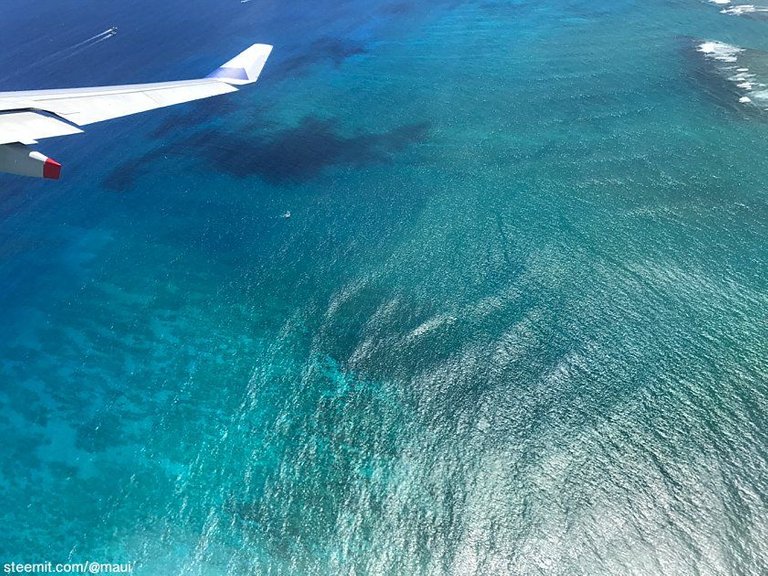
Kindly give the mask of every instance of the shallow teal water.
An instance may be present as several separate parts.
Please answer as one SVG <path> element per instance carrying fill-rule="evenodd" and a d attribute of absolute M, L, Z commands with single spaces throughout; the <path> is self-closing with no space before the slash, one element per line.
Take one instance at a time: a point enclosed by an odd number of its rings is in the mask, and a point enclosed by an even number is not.
<path fill-rule="evenodd" d="M 0 213 L 0 407 L 0 485 L 6 530 L 0 538 L 0 561 L 133 560 L 142 574 L 763 574 L 767 572 L 768 374 L 767 124 L 757 108 L 740 106 L 720 66 L 694 49 L 704 39 L 768 51 L 765 21 L 727 16 L 700 2 L 436 2 L 419 10 L 390 2 L 232 5 L 201 0 L 185 7 L 173 1 L 161 13 L 114 7 L 50 36 L 47 56 L 29 39 L 37 60 L 25 80 L 37 85 L 129 81 L 200 75 L 253 40 L 277 45 L 263 83 L 227 99 L 96 127 L 78 141 L 45 143 L 44 150 L 65 162 L 65 181 L 53 186 L 4 177 Z M 117 38 L 69 58 L 68 47 L 116 24 Z M 34 38 L 19 6 L 9 21 L 17 37 Z M 20 89 L 26 77 L 15 75 L 5 85 Z"/>

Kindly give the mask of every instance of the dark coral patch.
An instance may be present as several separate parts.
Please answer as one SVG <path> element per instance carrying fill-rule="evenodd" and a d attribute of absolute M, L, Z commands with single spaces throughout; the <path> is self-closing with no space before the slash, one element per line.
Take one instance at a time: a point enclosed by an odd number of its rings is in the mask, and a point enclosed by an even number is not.
<path fill-rule="evenodd" d="M 202 156 L 215 169 L 239 178 L 256 176 L 271 184 L 301 183 L 316 177 L 327 167 L 344 165 L 357 167 L 389 161 L 394 154 L 403 150 L 408 146 L 426 140 L 429 126 L 426 122 L 404 125 L 382 133 L 360 133 L 349 136 L 342 135 L 334 121 L 308 117 L 296 126 L 259 136 L 248 137 L 241 134 L 231 134 L 216 130 L 210 130 L 196 135 L 184 144 Z"/>

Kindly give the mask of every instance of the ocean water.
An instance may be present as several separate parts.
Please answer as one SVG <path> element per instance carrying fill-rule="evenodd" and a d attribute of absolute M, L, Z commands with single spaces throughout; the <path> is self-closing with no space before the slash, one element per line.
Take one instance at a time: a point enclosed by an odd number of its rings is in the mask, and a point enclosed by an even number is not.
<path fill-rule="evenodd" d="M 134 561 L 136 574 L 221 575 L 765 575 L 768 570 L 768 128 L 759 92 L 768 79 L 768 20 L 700 0 L 537 1 L 437 0 L 415 4 L 393 0 L 292 2 L 217 0 L 107 2 L 5 0 L 0 15 L 0 87 L 5 90 L 164 80 L 202 76 L 254 41 L 276 45 L 261 82 L 234 95 L 89 127 L 86 135 L 41 142 L 39 149 L 64 163 L 63 180 L 53 184 L 0 175 L 0 562 Z M 116 37 L 93 38 L 114 25 Z"/>

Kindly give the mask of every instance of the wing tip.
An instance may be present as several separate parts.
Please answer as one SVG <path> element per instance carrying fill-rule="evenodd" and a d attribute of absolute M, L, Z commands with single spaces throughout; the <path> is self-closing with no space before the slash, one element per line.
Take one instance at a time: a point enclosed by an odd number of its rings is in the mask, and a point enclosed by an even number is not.
<path fill-rule="evenodd" d="M 273 48 L 272 45 L 258 43 L 251 46 L 209 74 L 207 78 L 213 78 L 232 85 L 243 85 L 253 83 L 257 81 Z"/>

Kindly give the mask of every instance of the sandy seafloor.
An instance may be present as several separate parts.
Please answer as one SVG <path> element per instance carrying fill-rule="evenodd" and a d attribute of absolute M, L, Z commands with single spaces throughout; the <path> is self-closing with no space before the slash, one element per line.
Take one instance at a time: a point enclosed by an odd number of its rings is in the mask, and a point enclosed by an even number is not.
<path fill-rule="evenodd" d="M 4 0 L 0 17 L 0 90 L 154 81 L 202 76 L 254 41 L 276 45 L 260 84 L 230 96 L 90 127 L 84 135 L 42 142 L 38 148 L 65 164 L 58 184 L 0 175 L 0 561 L 132 561 L 146 575 L 766 575 L 768 563 L 768 124 L 754 94 L 768 77 L 768 23 L 759 13 L 723 14 L 723 6 L 692 0 L 395 1 L 147 0 L 100 2 L 77 0 Z M 113 25 L 117 36 L 87 41 Z"/>

